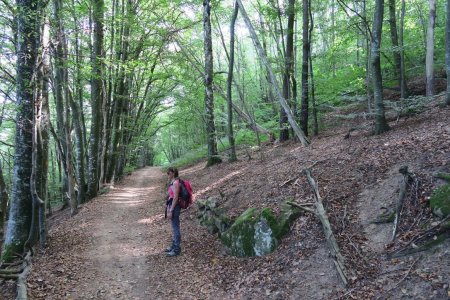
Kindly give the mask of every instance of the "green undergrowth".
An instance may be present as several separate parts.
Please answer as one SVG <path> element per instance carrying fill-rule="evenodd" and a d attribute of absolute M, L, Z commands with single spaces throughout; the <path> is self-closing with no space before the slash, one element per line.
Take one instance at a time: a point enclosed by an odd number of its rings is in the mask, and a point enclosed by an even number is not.
<path fill-rule="evenodd" d="M 177 159 L 172 162 L 167 162 L 163 164 L 163 167 L 172 166 L 176 167 L 180 169 L 184 168 L 197 163 L 207 158 L 207 146 L 205 145 L 192 150 L 187 152 Z M 235 139 L 235 143 L 236 147 L 249 146 L 253 146 L 257 145 L 257 140 L 256 136 L 253 131 L 245 129 L 246 130 L 239 130 L 236 135 Z M 219 155 L 222 156 L 223 161 L 227 161 L 227 153 L 230 149 L 230 145 L 227 137 L 222 137 L 217 144 Z M 263 142 L 267 141 L 267 137 L 262 135 L 260 137 L 262 143 Z"/>

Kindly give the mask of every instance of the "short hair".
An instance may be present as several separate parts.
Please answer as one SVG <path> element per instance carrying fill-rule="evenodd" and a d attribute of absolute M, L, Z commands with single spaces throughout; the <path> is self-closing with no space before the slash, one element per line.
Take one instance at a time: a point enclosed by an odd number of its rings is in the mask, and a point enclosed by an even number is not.
<path fill-rule="evenodd" d="M 174 167 L 169 167 L 167 171 L 167 173 L 171 172 L 174 173 L 174 177 L 178 177 L 178 169 Z"/>

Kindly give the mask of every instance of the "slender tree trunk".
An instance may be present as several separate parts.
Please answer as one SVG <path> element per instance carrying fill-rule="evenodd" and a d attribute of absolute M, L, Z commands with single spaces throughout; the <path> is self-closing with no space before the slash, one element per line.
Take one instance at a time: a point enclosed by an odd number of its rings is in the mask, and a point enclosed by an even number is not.
<path fill-rule="evenodd" d="M 205 105 L 206 127 L 207 134 L 208 156 L 208 161 L 207 165 L 210 166 L 221 162 L 221 160 L 218 156 L 216 137 L 216 133 L 214 121 L 214 111 L 213 86 L 213 64 L 212 43 L 210 15 L 211 13 L 211 4 L 210 0 L 203 0 L 203 6 L 204 10 L 203 17 L 204 41 L 205 69 L 205 76 L 204 80 L 205 88 Z"/>
<path fill-rule="evenodd" d="M 401 62 L 399 46 L 397 26 L 396 15 L 396 0 L 389 0 L 389 15 L 390 31 L 391 41 L 393 49 L 393 53 L 395 69 L 395 77 L 396 75 L 398 82 L 400 88 L 401 85 Z"/>
<path fill-rule="evenodd" d="M 74 20 L 74 24 L 76 25 L 75 32 L 75 60 L 76 66 L 75 83 L 75 96 L 70 96 L 70 105 L 73 116 L 73 124 L 75 132 L 75 140 L 76 176 L 78 184 L 78 189 L 77 200 L 78 204 L 84 203 L 86 199 L 86 179 L 85 172 L 86 160 L 85 151 L 86 131 L 82 104 L 83 102 L 81 70 L 81 53 L 79 43 L 79 34 L 78 21 L 75 13 L 73 14 Z M 73 0 L 72 4 L 74 7 L 74 0 Z"/>
<path fill-rule="evenodd" d="M 400 49 L 400 82 L 401 98 L 405 99 L 408 97 L 408 93 L 406 79 L 405 57 L 404 52 L 405 54 L 404 45 L 404 28 L 405 6 L 405 0 L 402 0 L 401 5 L 400 29 L 399 35 Z"/>
<path fill-rule="evenodd" d="M 371 55 L 372 70 L 373 74 L 372 76 L 374 93 L 374 100 L 376 112 L 375 134 L 380 134 L 390 129 L 385 117 L 384 105 L 382 95 L 382 79 L 380 58 L 380 54 L 381 38 L 383 18 L 384 4 L 384 0 L 376 0 L 372 34 Z"/>
<path fill-rule="evenodd" d="M 286 32 L 286 41 L 285 54 L 284 56 L 285 60 L 283 76 L 283 88 L 282 90 L 284 99 L 289 103 L 292 104 L 291 81 L 291 76 L 293 76 L 293 43 L 294 35 L 295 13 L 295 0 L 289 0 L 287 9 L 288 21 Z M 287 116 L 283 109 L 281 107 L 280 120 L 280 141 L 285 141 L 289 139 L 289 131 L 286 127 L 287 123 L 288 123 Z"/>
<path fill-rule="evenodd" d="M 68 61 L 68 56 L 67 41 L 62 19 L 63 13 L 63 4 L 61 0 L 54 0 L 55 18 L 57 26 L 57 39 L 58 43 L 56 53 L 56 75 L 55 79 L 57 95 L 56 102 L 59 107 L 59 113 L 62 115 L 58 117 L 60 129 L 58 128 L 59 137 L 63 150 L 63 158 L 65 170 L 64 171 L 66 185 L 66 195 L 70 208 L 70 212 L 72 216 L 76 214 L 77 210 L 77 201 L 74 190 L 75 182 L 73 174 L 72 157 L 72 145 L 70 133 L 71 129 L 70 123 L 71 115 L 70 106 L 73 102 L 71 93 L 69 89 L 69 82 L 67 66 L 63 65 Z"/>
<path fill-rule="evenodd" d="M 0 162 L 0 230 L 3 234 L 4 232 L 4 226 L 6 219 L 7 211 L 8 199 L 7 188 L 4 180 L 2 168 L 2 164 Z M 3 240 L 3 236 L 0 236 L 1 240 Z"/>
<path fill-rule="evenodd" d="M 232 86 L 233 78 L 234 60 L 234 56 L 235 28 L 235 24 L 238 13 L 239 8 L 237 3 L 234 3 L 234 8 L 230 25 L 230 51 L 229 66 L 227 82 L 227 110 L 228 118 L 227 122 L 228 130 L 228 137 L 230 145 L 230 152 L 229 161 L 232 162 L 237 160 L 235 142 L 233 130 L 233 122 L 232 99 Z"/>
<path fill-rule="evenodd" d="M 446 66 L 447 82 L 446 103 L 448 105 L 450 105 L 450 0 L 447 0 L 447 5 L 446 26 L 446 50 L 445 54 L 446 60 Z"/>
<path fill-rule="evenodd" d="M 93 11 L 92 16 L 94 25 L 93 48 L 91 61 L 92 61 L 91 95 L 91 105 L 92 115 L 90 139 L 88 153 L 89 151 L 88 170 L 88 190 L 87 194 L 90 199 L 95 197 L 98 191 L 99 159 L 100 134 L 101 124 L 101 109 L 103 97 L 102 96 L 102 85 L 103 65 L 102 60 L 104 55 L 103 52 L 103 40 L 104 4 L 104 0 L 91 0 Z"/>
<path fill-rule="evenodd" d="M 42 36 L 42 43 L 43 47 L 42 56 L 42 62 L 40 70 L 41 74 L 38 78 L 41 78 L 41 83 L 40 87 L 41 93 L 40 123 L 40 145 L 38 154 L 37 177 L 37 192 L 45 203 L 40 205 L 38 211 L 39 237 L 40 247 L 43 248 L 47 246 L 47 226 L 45 210 L 47 205 L 49 204 L 48 194 L 49 144 L 50 138 L 49 134 L 50 120 L 49 95 L 48 89 L 49 87 L 50 61 L 50 57 L 49 53 L 50 49 L 50 25 L 48 19 L 47 19 L 44 25 Z"/>
<path fill-rule="evenodd" d="M 2 261 L 10 261 L 14 253 L 22 253 L 24 244 L 27 240 L 31 224 L 32 210 L 32 199 L 30 187 L 30 183 L 32 167 L 32 136 L 33 104 L 33 85 L 34 81 L 33 77 L 36 60 L 39 37 L 39 27 L 41 18 L 40 7 L 40 2 L 37 0 L 16 0 L 17 21 L 16 76 L 16 104 L 17 108 L 15 150 L 13 173 L 12 181 L 11 204 L 9 212 L 9 216 L 2 253 Z"/>
<path fill-rule="evenodd" d="M 64 104 L 65 102 L 64 96 L 66 96 L 64 92 L 66 88 L 65 74 L 67 66 L 65 64 L 67 61 L 64 56 L 64 47 L 66 42 L 62 18 L 63 18 L 62 5 L 61 0 L 53 0 L 54 10 L 55 36 L 56 42 L 56 50 L 54 54 L 55 67 L 54 84 L 54 91 L 55 89 L 54 97 L 56 109 L 56 127 L 57 139 L 61 146 L 61 160 L 64 167 L 63 186 L 62 193 L 66 203 L 69 204 L 70 200 L 67 193 L 68 189 L 67 165 L 66 154 L 68 145 L 66 144 L 65 131 L 65 124 L 64 119 L 66 108 Z"/>
<path fill-rule="evenodd" d="M 431 96 L 435 94 L 434 87 L 434 35 L 436 12 L 436 0 L 429 0 L 429 20 L 427 32 L 426 43 L 426 95 Z"/>
<path fill-rule="evenodd" d="M 247 27 L 248 28 L 256 49 L 260 58 L 263 62 L 268 71 L 271 84 L 281 105 L 284 109 L 288 117 L 288 120 L 294 131 L 296 135 L 304 146 L 309 145 L 309 141 L 302 130 L 300 128 L 293 117 L 293 114 L 288 104 L 283 97 L 277 83 L 274 73 L 265 53 L 259 41 L 255 31 L 247 14 L 241 0 L 237 0 L 242 14 Z"/>
<path fill-rule="evenodd" d="M 309 68 L 310 76 L 311 98 L 312 106 L 313 122 L 313 132 L 315 136 L 317 136 L 319 132 L 318 125 L 318 113 L 315 96 L 315 90 L 314 75 L 313 68 L 312 55 L 310 54 L 309 56 Z M 313 28 L 314 28 L 314 21 L 312 13 L 311 4 L 309 7 L 310 26 L 309 31 L 309 38 L 310 44 L 311 46 Z M 312 50 L 310 46 L 310 53 L 312 52 Z"/>
<path fill-rule="evenodd" d="M 303 0 L 303 37 L 302 72 L 302 98 L 300 120 L 300 127 L 307 137 L 308 135 L 309 106 L 309 96 L 308 98 L 309 91 L 308 84 L 309 60 L 310 52 L 309 29 L 309 0 Z"/>

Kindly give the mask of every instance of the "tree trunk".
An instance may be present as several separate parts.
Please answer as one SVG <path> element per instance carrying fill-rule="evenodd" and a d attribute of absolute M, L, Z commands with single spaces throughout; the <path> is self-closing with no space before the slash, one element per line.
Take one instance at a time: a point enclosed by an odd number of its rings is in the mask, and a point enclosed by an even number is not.
<path fill-rule="evenodd" d="M 380 54 L 381 38 L 383 17 L 384 5 L 384 0 L 376 0 L 372 33 L 371 52 L 372 75 L 374 94 L 374 100 L 376 112 L 375 134 L 380 134 L 390 129 L 389 128 L 385 116 L 384 105 L 382 95 L 382 79 L 380 58 Z"/>
<path fill-rule="evenodd" d="M 30 229 L 32 213 L 32 198 L 30 190 L 30 183 L 32 167 L 32 132 L 33 108 L 33 96 L 34 68 L 36 60 L 39 37 L 39 29 L 41 17 L 40 8 L 40 2 L 36 0 L 16 0 L 17 21 L 16 76 L 16 104 L 17 108 L 15 150 L 12 182 L 11 203 L 2 254 L 2 261 L 10 261 L 14 253 L 22 253 Z"/>
<path fill-rule="evenodd" d="M 88 192 L 87 192 L 89 199 L 94 198 L 97 194 L 98 190 L 99 160 L 100 131 L 101 127 L 101 122 L 102 90 L 102 75 L 103 65 L 102 61 L 103 57 L 103 40 L 104 4 L 104 0 L 92 0 L 91 3 L 93 10 L 92 16 L 94 25 L 93 36 L 92 66 L 91 89 L 91 103 L 92 115 L 90 139 L 88 153 L 89 151 L 88 170 Z"/>
<path fill-rule="evenodd" d="M 262 48 L 260 43 L 256 35 L 256 33 L 246 12 L 241 0 L 237 0 L 242 14 L 247 27 L 248 28 L 259 56 L 265 66 L 269 72 L 271 84 L 281 105 L 284 109 L 288 117 L 288 120 L 294 131 L 297 136 L 301 142 L 303 146 L 309 145 L 309 141 L 302 130 L 300 128 L 293 117 L 292 111 L 283 97 L 278 86 L 274 73 L 265 53 Z"/>
<path fill-rule="evenodd" d="M 436 12 L 436 0 L 429 0 L 429 19 L 427 31 L 426 42 L 426 95 L 431 96 L 435 94 L 434 87 L 434 65 L 433 67 L 434 61 L 434 35 Z"/>
<path fill-rule="evenodd" d="M 61 0 L 54 0 L 55 19 L 57 26 L 56 33 L 57 37 L 56 64 L 56 75 L 55 79 L 56 91 L 56 102 L 59 109 L 58 114 L 62 114 L 58 118 L 58 136 L 63 149 L 64 172 L 66 185 L 65 193 L 70 207 L 70 212 L 72 216 L 76 214 L 77 210 L 77 202 L 74 190 L 75 183 L 74 181 L 72 161 L 72 145 L 70 133 L 70 121 L 71 117 L 70 110 L 70 106 L 73 101 L 71 93 L 69 89 L 69 82 L 67 66 L 63 65 L 68 61 L 68 56 L 67 41 L 62 19 L 63 13 L 63 4 Z"/>
<path fill-rule="evenodd" d="M 203 15 L 204 43 L 205 67 L 205 75 L 204 79 L 205 89 L 205 105 L 206 127 L 207 136 L 208 154 L 208 161 L 207 165 L 210 166 L 221 162 L 221 160 L 218 156 L 216 137 L 216 133 L 214 121 L 214 110 L 213 87 L 213 60 L 212 47 L 211 24 L 210 20 L 211 8 L 211 4 L 210 0 L 203 0 L 203 6 L 204 10 Z"/>
<path fill-rule="evenodd" d="M 302 99 L 301 104 L 300 125 L 303 132 L 308 136 L 309 103 L 309 96 L 308 98 L 309 90 L 308 83 L 309 61 L 310 51 L 309 28 L 309 0 L 303 0 L 303 41 L 302 64 Z"/>
<path fill-rule="evenodd" d="M 40 145 L 38 154 L 37 181 L 37 192 L 45 203 L 43 205 L 39 205 L 38 214 L 39 240 L 41 249 L 47 245 L 47 226 L 45 210 L 47 204 L 49 204 L 48 193 L 48 180 L 49 144 L 50 138 L 49 134 L 50 120 L 49 95 L 48 89 L 49 87 L 50 61 L 50 57 L 49 53 L 50 49 L 50 25 L 47 19 L 43 28 L 42 39 L 43 50 L 42 55 L 42 66 L 40 70 L 41 86 L 40 85 L 41 93 L 40 126 Z"/>
<path fill-rule="evenodd" d="M 397 78 L 399 86 L 400 88 L 401 84 L 401 63 L 398 34 L 397 28 L 396 13 L 396 0 L 389 0 L 389 16 L 390 30 L 391 42 L 392 44 L 394 61 L 395 71 L 394 73 Z"/>
<path fill-rule="evenodd" d="M 408 93 L 406 80 L 406 76 L 404 52 L 404 28 L 405 6 L 405 0 L 402 0 L 401 5 L 400 31 L 399 35 L 400 49 L 400 84 L 401 98 L 405 99 L 406 98 L 408 97 Z"/>
<path fill-rule="evenodd" d="M 445 55 L 446 61 L 446 66 L 447 82 L 446 103 L 448 105 L 450 105 L 450 0 L 447 0 L 447 4 L 446 29 L 446 47 Z"/>
<path fill-rule="evenodd" d="M 230 26 L 230 54 L 228 75 L 227 82 L 227 108 L 228 118 L 227 122 L 228 130 L 228 137 L 230 145 L 230 152 L 229 161 L 232 162 L 237 160 L 235 142 L 233 130 L 233 122 L 232 99 L 232 85 L 233 77 L 234 61 L 234 57 L 235 25 L 236 20 L 238 13 L 239 8 L 237 3 L 235 3 Z"/>
<path fill-rule="evenodd" d="M 313 68 L 312 57 L 313 56 L 309 55 L 309 65 L 311 93 L 312 110 L 313 118 L 313 131 L 315 136 L 317 136 L 319 132 L 318 121 L 318 111 L 315 98 L 315 90 L 314 75 Z M 309 36 L 309 41 L 313 40 L 312 39 L 312 33 L 314 26 L 314 20 L 313 18 L 311 6 L 308 7 L 310 7 L 309 12 L 310 21 Z M 312 51 L 310 46 L 310 48 L 310 54 Z"/>
<path fill-rule="evenodd" d="M 294 67 L 293 59 L 294 55 L 293 50 L 294 28 L 295 20 L 295 0 L 289 0 L 287 11 L 288 16 L 288 20 L 286 34 L 286 41 L 285 54 L 284 56 L 285 60 L 283 76 L 283 91 L 282 89 L 283 96 L 287 103 L 292 103 L 291 82 L 291 76 L 293 76 L 293 65 Z M 281 107 L 280 122 L 280 141 L 285 141 L 289 139 L 289 131 L 286 127 L 288 121 L 287 116 L 283 109 Z"/>
<path fill-rule="evenodd" d="M 4 179 L 2 170 L 2 166 L 0 163 L 0 230 L 3 235 L 4 231 L 4 226 L 6 218 L 7 212 L 8 199 L 7 188 Z M 3 236 L 0 236 L 0 239 L 3 240 Z"/>

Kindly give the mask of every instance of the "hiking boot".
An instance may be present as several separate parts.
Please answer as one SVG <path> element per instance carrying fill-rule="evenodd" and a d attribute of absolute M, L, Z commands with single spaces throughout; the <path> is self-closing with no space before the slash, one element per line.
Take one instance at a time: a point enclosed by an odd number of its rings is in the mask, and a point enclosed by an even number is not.
<path fill-rule="evenodd" d="M 169 252 L 173 251 L 173 246 L 170 247 L 165 249 L 164 251 L 165 253 L 169 253 Z"/>
<path fill-rule="evenodd" d="M 175 250 L 171 250 L 170 252 L 167 252 L 166 256 L 169 257 L 174 257 L 180 255 L 181 251 L 176 252 Z"/>

